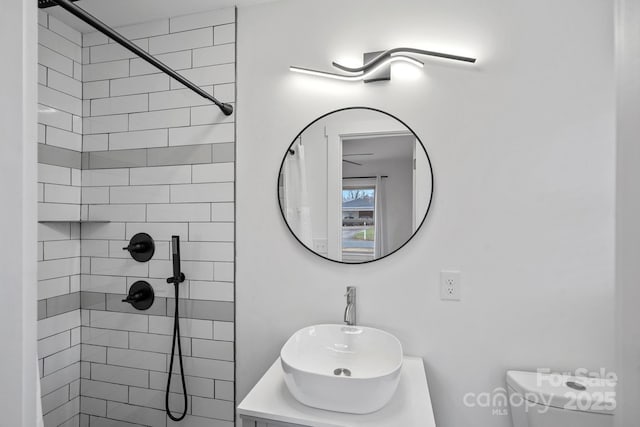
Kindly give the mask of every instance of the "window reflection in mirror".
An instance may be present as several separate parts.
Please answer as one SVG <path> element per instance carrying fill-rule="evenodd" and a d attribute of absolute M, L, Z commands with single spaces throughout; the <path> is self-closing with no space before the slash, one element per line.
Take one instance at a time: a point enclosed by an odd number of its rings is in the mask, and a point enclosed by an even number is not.
<path fill-rule="evenodd" d="M 376 191 L 375 184 L 367 186 L 356 186 L 350 185 L 348 180 L 344 180 L 342 195 L 342 261 L 347 262 L 360 262 L 374 260 L 376 242 L 375 237 L 375 220 L 376 216 L 375 207 L 375 195 Z"/>
<path fill-rule="evenodd" d="M 420 140 L 404 123 L 387 113 L 367 108 L 351 108 L 330 113 L 314 121 L 303 130 L 289 147 L 281 165 L 278 193 L 282 214 L 291 232 L 308 250 L 333 261 L 348 263 L 363 263 L 382 258 L 394 252 L 406 244 L 424 221 L 431 202 L 433 179 L 430 161 Z"/>

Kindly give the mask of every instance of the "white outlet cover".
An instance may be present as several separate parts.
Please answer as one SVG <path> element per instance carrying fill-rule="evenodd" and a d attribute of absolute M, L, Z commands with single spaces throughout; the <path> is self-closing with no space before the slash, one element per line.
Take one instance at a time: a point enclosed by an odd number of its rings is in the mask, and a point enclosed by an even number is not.
<path fill-rule="evenodd" d="M 328 243 L 327 239 L 322 239 L 316 238 L 318 239 L 313 239 L 313 248 L 314 252 L 317 252 L 321 254 L 327 254 L 328 248 Z"/>
<path fill-rule="evenodd" d="M 441 271 L 440 276 L 440 296 L 441 300 L 459 301 L 461 298 L 461 273 L 458 271 Z"/>

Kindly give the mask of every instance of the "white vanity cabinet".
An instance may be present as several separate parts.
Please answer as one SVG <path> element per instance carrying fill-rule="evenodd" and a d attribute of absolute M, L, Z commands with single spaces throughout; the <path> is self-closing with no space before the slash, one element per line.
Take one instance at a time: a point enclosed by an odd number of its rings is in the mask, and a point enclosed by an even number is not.
<path fill-rule="evenodd" d="M 284 382 L 280 359 L 277 359 L 265 374 L 238 406 L 238 414 L 242 422 L 241 427 L 409 427 L 436 427 L 422 358 L 405 356 L 398 388 L 391 401 L 382 409 L 373 413 L 360 415 L 334 412 L 312 408 L 299 403 L 289 392 Z"/>

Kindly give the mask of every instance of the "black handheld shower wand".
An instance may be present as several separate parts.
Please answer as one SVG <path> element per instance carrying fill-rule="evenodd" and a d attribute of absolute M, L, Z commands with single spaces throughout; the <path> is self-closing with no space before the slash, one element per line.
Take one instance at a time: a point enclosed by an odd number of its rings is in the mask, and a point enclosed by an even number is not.
<path fill-rule="evenodd" d="M 174 235 L 172 238 L 172 248 L 173 270 L 173 276 L 167 279 L 167 283 L 172 283 L 176 284 L 176 285 L 185 281 L 185 275 L 181 272 L 180 263 L 180 251 L 179 236 Z"/>
<path fill-rule="evenodd" d="M 168 283 L 173 283 L 175 290 L 175 301 L 174 322 L 172 348 L 169 368 L 165 398 L 165 409 L 169 418 L 174 421 L 180 421 L 185 418 L 187 411 L 188 399 L 187 395 L 185 377 L 181 347 L 179 323 L 179 284 L 185 281 L 185 275 L 181 272 L 180 263 L 180 255 L 179 236 L 173 235 L 172 240 L 173 276 L 166 279 Z M 170 388 L 172 376 L 174 358 L 175 354 L 176 342 L 177 342 L 179 362 L 184 401 L 184 409 L 182 414 L 176 417 L 171 412 L 169 405 Z"/>

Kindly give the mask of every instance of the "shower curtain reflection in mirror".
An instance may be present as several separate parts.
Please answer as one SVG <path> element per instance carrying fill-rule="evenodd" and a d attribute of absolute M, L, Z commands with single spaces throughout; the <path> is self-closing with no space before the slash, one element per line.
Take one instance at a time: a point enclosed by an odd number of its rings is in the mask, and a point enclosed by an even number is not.
<path fill-rule="evenodd" d="M 283 166 L 283 184 L 282 193 L 285 215 L 288 223 L 293 232 L 297 235 L 301 242 L 310 247 L 312 246 L 312 228 L 307 179 L 307 170 L 304 149 L 301 137 L 291 147 Z"/>
<path fill-rule="evenodd" d="M 383 257 L 386 253 L 385 246 L 384 225 L 386 221 L 385 217 L 386 215 L 386 211 L 384 201 L 385 193 L 384 186 L 384 182 L 381 175 L 377 175 L 376 180 L 375 213 L 375 235 L 377 236 L 375 240 L 375 254 L 374 259 Z"/>

